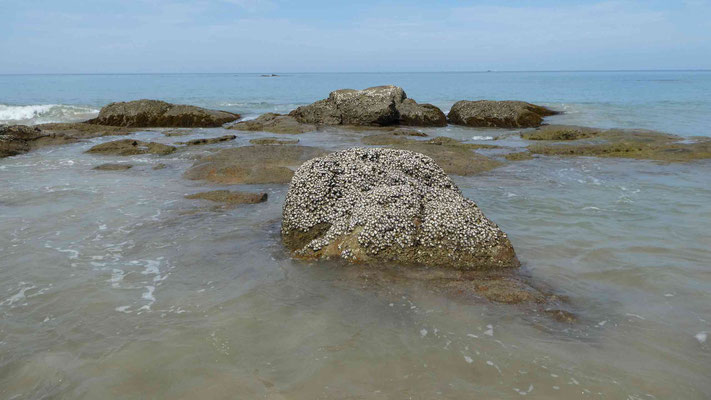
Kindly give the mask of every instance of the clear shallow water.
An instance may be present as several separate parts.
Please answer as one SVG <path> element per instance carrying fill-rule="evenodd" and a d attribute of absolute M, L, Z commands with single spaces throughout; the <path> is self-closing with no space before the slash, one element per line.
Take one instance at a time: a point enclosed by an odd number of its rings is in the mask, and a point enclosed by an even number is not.
<path fill-rule="evenodd" d="M 181 179 L 193 156 L 209 150 L 198 147 L 169 156 L 102 157 L 82 153 L 94 144 L 115 139 L 107 137 L 0 159 L 0 398 L 269 398 L 273 399 L 388 398 L 554 398 L 705 399 L 710 397 L 711 345 L 707 338 L 711 330 L 711 161 L 665 165 L 642 161 L 586 158 L 543 158 L 511 164 L 476 177 L 455 177 L 462 190 L 508 233 L 526 269 L 533 278 L 567 295 L 580 320 L 575 326 L 559 324 L 533 312 L 530 307 L 456 301 L 415 285 L 371 286 L 353 278 L 341 264 L 307 264 L 290 260 L 280 245 L 278 233 L 281 207 L 287 188 L 279 185 L 223 187 L 268 192 L 269 202 L 226 210 L 213 210 L 210 203 L 185 199 L 183 195 L 222 187 Z M 337 149 L 359 144 L 362 132 L 300 134 L 301 143 Z M 500 135 L 503 131 L 450 128 L 430 129 L 428 133 L 465 139 Z M 205 129 L 186 137 L 167 138 L 156 132 L 140 132 L 130 137 L 167 143 L 226 133 L 221 129 Z M 92 171 L 93 166 L 107 162 L 131 162 L 135 168 L 121 172 Z M 238 132 L 238 140 L 211 148 L 245 145 L 251 138 L 272 135 Z M 504 142 L 515 147 L 524 144 L 515 137 Z M 167 163 L 166 169 L 152 170 L 156 163 Z"/>
<path fill-rule="evenodd" d="M 509 72 L 475 73 L 403 73 L 285 74 L 268 78 L 255 74 L 49 75 L 0 75 L 0 123 L 54 122 L 85 119 L 95 114 L 100 107 L 110 102 L 147 98 L 153 98 L 223 109 L 253 116 L 265 112 L 287 112 L 296 107 L 326 97 L 330 91 L 340 88 L 363 88 L 376 85 L 393 84 L 403 87 L 410 97 L 422 102 L 429 102 L 448 110 L 454 102 L 464 99 L 516 99 L 545 104 L 568 113 L 552 121 L 604 127 L 639 128 L 654 129 L 687 136 L 709 136 L 708 116 L 711 112 L 711 71 L 651 71 L 647 72 Z"/>

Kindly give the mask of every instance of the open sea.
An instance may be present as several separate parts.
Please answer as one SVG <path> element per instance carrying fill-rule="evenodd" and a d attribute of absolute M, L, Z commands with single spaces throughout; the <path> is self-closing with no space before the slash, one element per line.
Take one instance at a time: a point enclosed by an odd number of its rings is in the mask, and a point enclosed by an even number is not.
<path fill-rule="evenodd" d="M 0 399 L 529 399 L 711 399 L 711 176 L 711 160 L 668 164 L 632 159 L 543 157 L 511 163 L 480 175 L 453 178 L 467 196 L 509 235 L 527 275 L 566 296 L 579 319 L 574 325 L 557 323 L 522 306 L 458 301 L 415 286 L 384 288 L 351 281 L 343 264 L 293 262 L 281 245 L 278 228 L 287 185 L 218 186 L 182 179 L 182 173 L 207 149 L 199 147 L 167 156 L 110 157 L 85 154 L 86 149 L 117 137 L 104 137 L 0 159 Z M 415 101 L 433 103 L 447 112 L 454 102 L 464 99 L 525 100 L 565 112 L 545 121 L 608 128 L 643 128 L 686 136 L 711 136 L 711 71 L 653 71 L 645 72 L 544 72 L 280 74 L 276 78 L 253 74 L 0 75 L 0 124 L 30 124 L 86 120 L 109 102 L 148 98 L 237 112 L 250 119 L 264 112 L 284 112 L 327 96 L 331 90 L 391 84 L 401 86 Z M 198 200 L 185 200 L 184 195 L 220 188 L 269 192 L 268 202 L 216 211 Z M 164 143 L 235 133 L 238 140 L 211 146 L 218 149 L 248 144 L 249 139 L 275 135 L 201 128 L 184 137 L 166 137 L 154 129 L 129 136 Z M 298 135 L 301 144 L 337 149 L 361 145 L 362 132 L 327 131 Z M 491 143 L 495 137 L 517 131 L 451 127 L 423 129 L 431 136 L 448 136 L 474 143 Z M 125 172 L 92 171 L 99 163 L 129 161 L 136 166 Z M 522 147 L 526 144 L 514 134 L 495 143 Z M 168 167 L 153 171 L 158 162 Z"/>

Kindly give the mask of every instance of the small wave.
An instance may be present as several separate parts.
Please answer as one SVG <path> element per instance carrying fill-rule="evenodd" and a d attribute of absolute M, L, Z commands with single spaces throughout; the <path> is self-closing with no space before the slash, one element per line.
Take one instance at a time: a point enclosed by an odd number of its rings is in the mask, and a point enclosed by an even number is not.
<path fill-rule="evenodd" d="M 475 140 L 492 140 L 495 139 L 491 136 L 474 136 L 470 139 Z"/>
<path fill-rule="evenodd" d="M 90 118 L 96 116 L 99 110 L 91 107 L 55 104 L 33 105 L 10 105 L 0 104 L 0 124 L 34 124 L 58 122 L 71 122 L 85 120 Z"/>

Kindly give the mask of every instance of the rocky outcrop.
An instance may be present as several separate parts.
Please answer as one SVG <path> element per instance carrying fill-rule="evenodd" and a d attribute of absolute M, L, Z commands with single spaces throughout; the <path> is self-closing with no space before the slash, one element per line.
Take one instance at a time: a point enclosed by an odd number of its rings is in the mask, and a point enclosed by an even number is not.
<path fill-rule="evenodd" d="M 294 173 L 292 167 L 297 167 L 306 160 L 325 154 L 324 150 L 315 147 L 299 146 L 282 146 L 259 145 L 255 146 L 247 146 L 225 149 L 199 160 L 189 169 L 185 172 L 184 177 L 193 180 L 206 180 L 214 183 L 227 184 L 254 184 L 289 183 Z"/>
<path fill-rule="evenodd" d="M 22 154 L 34 149 L 45 146 L 77 142 L 77 139 L 65 135 L 53 133 L 46 133 L 36 127 L 21 125 L 14 125 L 10 126 L 0 126 L 0 158 Z"/>
<path fill-rule="evenodd" d="M 125 156 L 145 154 L 167 155 L 175 151 L 176 147 L 159 143 L 151 142 L 146 142 L 130 139 L 121 140 L 109 142 L 97 145 L 88 150 L 87 153 L 106 155 Z"/>
<path fill-rule="evenodd" d="M 282 239 L 295 256 L 308 259 L 329 258 L 340 258 L 355 262 L 389 262 L 447 267 L 458 269 L 499 269 L 519 266 L 514 250 L 506 234 L 485 216 L 473 201 L 465 198 L 451 179 L 432 159 L 422 154 L 404 150 L 377 148 L 352 148 L 308 161 L 298 169 L 291 183 L 283 209 Z"/>
<path fill-rule="evenodd" d="M 266 113 L 253 120 L 243 121 L 229 127 L 228 129 L 232 129 L 244 131 L 259 131 L 283 134 L 297 134 L 309 132 L 316 130 L 316 126 L 312 124 L 301 123 L 291 116 L 272 113 Z"/>
<path fill-rule="evenodd" d="M 188 199 L 199 199 L 234 205 L 237 204 L 254 204 L 264 202 L 268 200 L 268 194 L 264 192 L 259 193 L 222 190 L 217 190 L 213 191 L 203 192 L 184 196 Z"/>
<path fill-rule="evenodd" d="M 203 145 L 214 144 L 233 140 L 238 137 L 234 135 L 226 135 L 221 137 L 211 138 L 204 138 L 196 139 L 184 142 L 176 142 L 175 144 L 181 145 L 192 146 Z"/>
<path fill-rule="evenodd" d="M 561 141 L 585 139 L 594 137 L 600 134 L 603 130 L 579 126 L 565 125 L 544 125 L 537 129 L 533 130 L 529 130 L 521 133 L 520 137 L 527 140 L 552 140 Z"/>
<path fill-rule="evenodd" d="M 403 89 L 395 86 L 378 86 L 362 90 L 344 89 L 331 92 L 328 98 L 293 110 L 289 115 L 301 123 L 319 125 L 389 126 L 397 124 L 423 126 L 446 126 L 446 116 L 436 107 L 429 104 L 417 104 L 414 100 L 408 99 Z"/>
<path fill-rule="evenodd" d="M 474 127 L 517 128 L 522 128 L 537 127 L 541 125 L 545 116 L 555 115 L 559 113 L 545 107 L 521 101 L 491 101 L 487 100 L 473 101 L 462 100 L 453 105 L 448 115 L 449 123 Z"/>
<path fill-rule="evenodd" d="M 98 125 L 85 123 L 49 123 L 38 125 L 42 132 L 48 134 L 53 134 L 62 135 L 79 139 L 85 139 L 97 137 L 110 136 L 127 135 L 138 131 L 138 129 L 134 128 Z"/>
<path fill-rule="evenodd" d="M 128 127 L 218 127 L 226 123 L 239 119 L 240 115 L 224 111 L 212 110 L 189 105 L 178 105 L 156 100 L 138 100 L 126 102 L 116 102 L 103 107 L 97 117 L 86 122 L 91 124 Z"/>

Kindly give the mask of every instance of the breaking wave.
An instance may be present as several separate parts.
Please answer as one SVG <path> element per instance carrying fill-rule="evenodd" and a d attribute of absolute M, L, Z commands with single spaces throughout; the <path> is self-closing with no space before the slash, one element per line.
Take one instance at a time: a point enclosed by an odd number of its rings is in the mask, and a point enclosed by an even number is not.
<path fill-rule="evenodd" d="M 99 110 L 92 107 L 69 105 L 48 104 L 42 105 L 10 105 L 0 104 L 0 124 L 36 124 L 56 122 L 72 122 L 85 120 L 94 117 L 98 114 Z"/>

